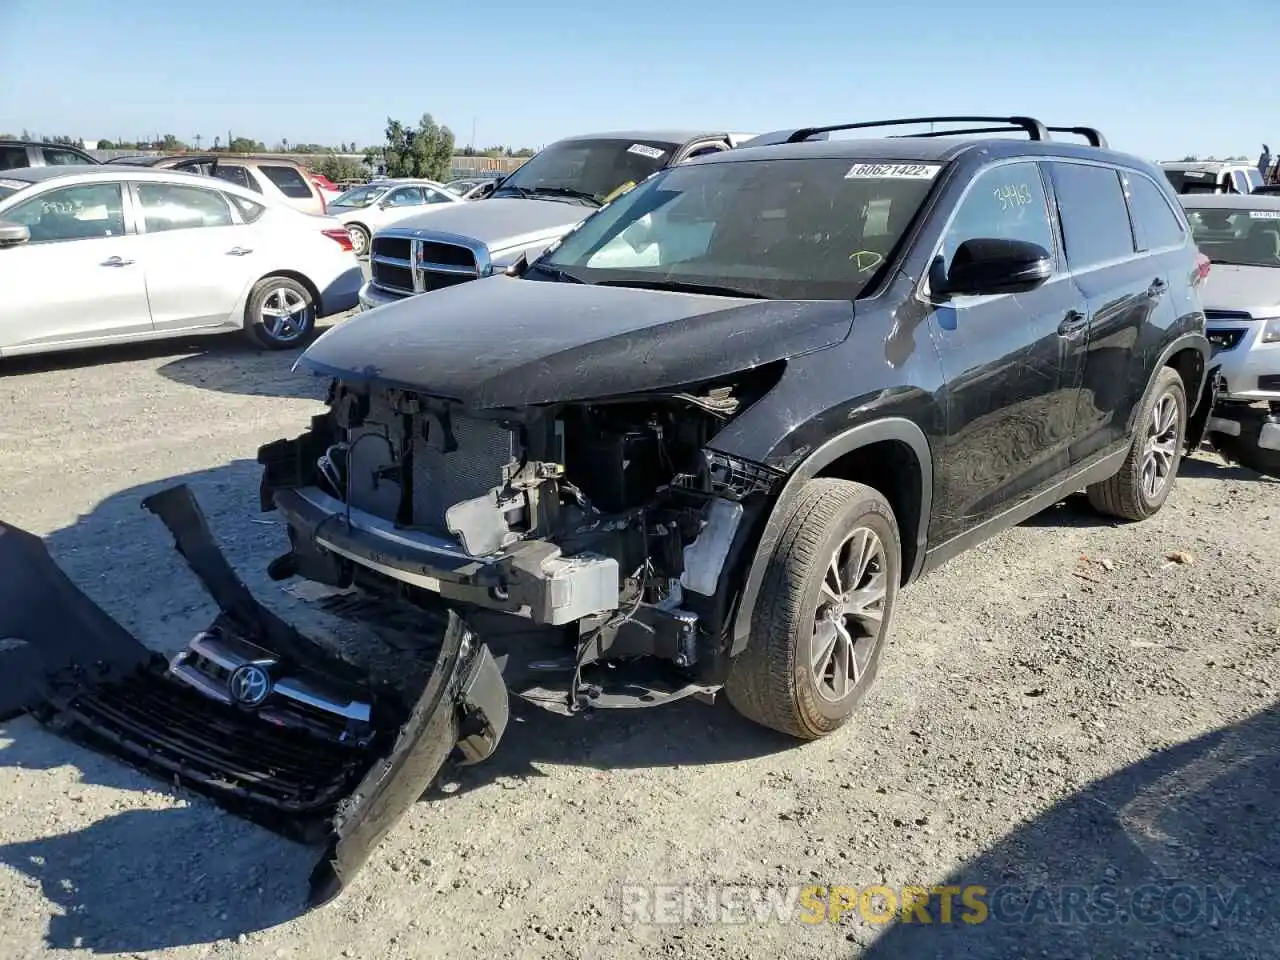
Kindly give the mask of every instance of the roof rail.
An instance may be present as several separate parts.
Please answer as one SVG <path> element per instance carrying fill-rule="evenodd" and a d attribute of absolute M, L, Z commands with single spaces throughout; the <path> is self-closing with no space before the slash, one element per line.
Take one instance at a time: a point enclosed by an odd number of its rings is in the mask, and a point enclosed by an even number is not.
<path fill-rule="evenodd" d="M 790 143 L 804 142 L 818 135 L 837 131 L 867 129 L 880 127 L 945 123 L 973 123 L 1000 124 L 1000 127 L 984 127 L 919 134 L 915 136 L 944 136 L 980 132 L 1007 132 L 1020 129 L 1025 132 L 1031 140 L 1050 140 L 1048 130 L 1042 122 L 1033 118 L 1016 116 L 1005 117 L 989 116 L 933 116 L 862 122 L 796 129 L 783 142 Z"/>
<path fill-rule="evenodd" d="M 785 129 L 756 136 L 741 143 L 737 147 L 753 147 L 785 144 L 791 142 L 790 137 L 796 131 L 792 129 Z M 812 139 L 819 140 L 829 140 L 829 134 L 823 133 L 815 135 Z"/>
<path fill-rule="evenodd" d="M 1105 137 L 1095 128 L 1082 126 L 1070 127 L 1062 127 L 1052 126 L 1046 128 L 1051 132 L 1068 133 L 1083 137 L 1092 147 L 1107 149 L 1108 145 Z"/>

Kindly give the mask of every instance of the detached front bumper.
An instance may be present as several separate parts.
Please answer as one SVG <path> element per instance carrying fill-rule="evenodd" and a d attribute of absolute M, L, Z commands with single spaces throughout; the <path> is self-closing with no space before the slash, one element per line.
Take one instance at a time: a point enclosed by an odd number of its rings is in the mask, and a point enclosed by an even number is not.
<path fill-rule="evenodd" d="M 501 673 L 489 650 L 452 610 L 440 625 L 439 653 L 429 673 L 410 696 L 375 685 L 254 600 L 216 546 L 189 489 L 179 485 L 143 501 L 172 531 L 177 547 L 223 612 L 209 632 L 219 643 L 194 644 L 185 652 L 234 656 L 264 671 L 269 690 L 231 683 L 219 697 L 176 673 L 92 602 L 56 567 L 40 539 L 0 521 L 0 661 L 0 718 L 28 711 L 60 734 L 199 791 L 230 810 L 294 838 L 322 842 L 326 848 L 311 876 L 309 906 L 326 903 L 349 883 L 387 832 L 425 791 L 455 747 L 469 763 L 491 755 L 506 728 L 508 703 Z M 287 719 L 339 705 L 345 692 L 353 736 L 335 737 Z M 180 671 L 187 659 L 180 656 L 173 665 Z"/>

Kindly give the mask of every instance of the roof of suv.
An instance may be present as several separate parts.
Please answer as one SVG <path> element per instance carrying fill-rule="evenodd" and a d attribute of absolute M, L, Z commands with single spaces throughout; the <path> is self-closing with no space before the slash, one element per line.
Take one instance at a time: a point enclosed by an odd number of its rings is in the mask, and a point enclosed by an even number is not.
<path fill-rule="evenodd" d="M 1270 194 L 1184 194 L 1179 196 L 1180 202 L 1186 207 L 1201 209 L 1249 210 L 1263 210 L 1280 211 L 1280 195 Z"/>
<path fill-rule="evenodd" d="M 609 131 L 590 134 L 581 134 L 562 138 L 555 142 L 564 142 L 590 140 L 614 140 L 655 141 L 684 144 L 697 140 L 713 138 L 727 138 L 730 134 L 724 130 L 668 130 L 656 129 L 652 130 Z"/>

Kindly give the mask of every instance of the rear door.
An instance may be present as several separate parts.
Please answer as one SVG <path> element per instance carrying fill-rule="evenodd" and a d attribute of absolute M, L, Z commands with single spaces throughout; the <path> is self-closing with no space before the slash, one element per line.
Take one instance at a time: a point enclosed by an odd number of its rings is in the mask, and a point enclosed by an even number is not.
<path fill-rule="evenodd" d="M 0 218 L 26 225 L 32 235 L 29 242 L 0 250 L 0 352 L 47 345 L 81 343 L 110 337 L 147 334 L 152 328 L 139 246 L 142 239 L 132 233 L 127 191 L 121 182 L 94 181 L 44 191 L 3 211 Z"/>
<path fill-rule="evenodd" d="M 196 185 L 139 180 L 132 184 L 139 212 L 147 290 L 156 330 L 206 326 L 238 325 L 243 318 L 234 315 L 247 288 L 257 276 L 260 260 L 251 228 L 232 215 L 232 206 L 219 190 Z"/>
<path fill-rule="evenodd" d="M 1170 284 L 1159 249 L 1138 251 L 1140 247 L 1171 242 L 1173 238 L 1153 227 L 1139 239 L 1130 218 L 1126 189 L 1138 189 L 1144 208 L 1151 202 L 1151 190 L 1162 204 L 1163 195 L 1151 180 L 1128 173 L 1127 185 L 1118 169 L 1093 162 L 1056 160 L 1048 163 L 1060 220 L 1068 267 L 1085 303 L 1085 321 L 1064 324 L 1060 334 L 1067 352 L 1067 372 L 1080 386 L 1077 410 L 1077 436 L 1070 452 L 1074 463 L 1127 441 L 1129 420 L 1145 389 L 1149 345 L 1160 340 L 1152 331 L 1166 328 L 1173 320 Z"/>
<path fill-rule="evenodd" d="M 1042 489 L 1066 467 L 1069 443 L 1074 432 L 1075 386 L 1063 374 L 1064 353 L 1059 327 L 1064 317 L 1083 310 L 1080 296 L 1062 265 L 1039 165 L 1034 161 L 1024 160 L 989 167 L 972 181 L 947 228 L 939 252 L 947 268 L 962 242 L 982 238 L 1018 239 L 1038 244 L 1055 256 L 1056 272 L 1044 285 L 1028 293 L 991 296 L 957 296 L 937 304 L 932 317 L 947 384 L 947 450 L 941 483 L 946 486 L 940 498 L 947 506 L 936 535 L 944 539 L 994 517 Z"/>

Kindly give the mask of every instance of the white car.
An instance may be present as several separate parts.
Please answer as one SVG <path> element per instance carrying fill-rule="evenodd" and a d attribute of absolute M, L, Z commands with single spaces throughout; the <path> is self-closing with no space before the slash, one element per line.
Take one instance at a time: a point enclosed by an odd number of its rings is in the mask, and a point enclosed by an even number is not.
<path fill-rule="evenodd" d="M 346 191 L 328 204 L 328 213 L 341 221 L 347 226 L 356 255 L 362 257 L 368 255 L 371 235 L 376 231 L 406 217 L 429 211 L 435 205 L 442 206 L 467 202 L 437 181 L 418 179 L 383 179 Z"/>
<path fill-rule="evenodd" d="M 355 307 L 362 276 L 345 227 L 335 219 L 303 213 L 230 183 L 181 172 L 122 166 L 38 166 L 0 173 L 0 357 L 193 334 L 243 330 L 264 347 L 278 349 L 300 346 L 310 338 L 317 319 Z"/>

